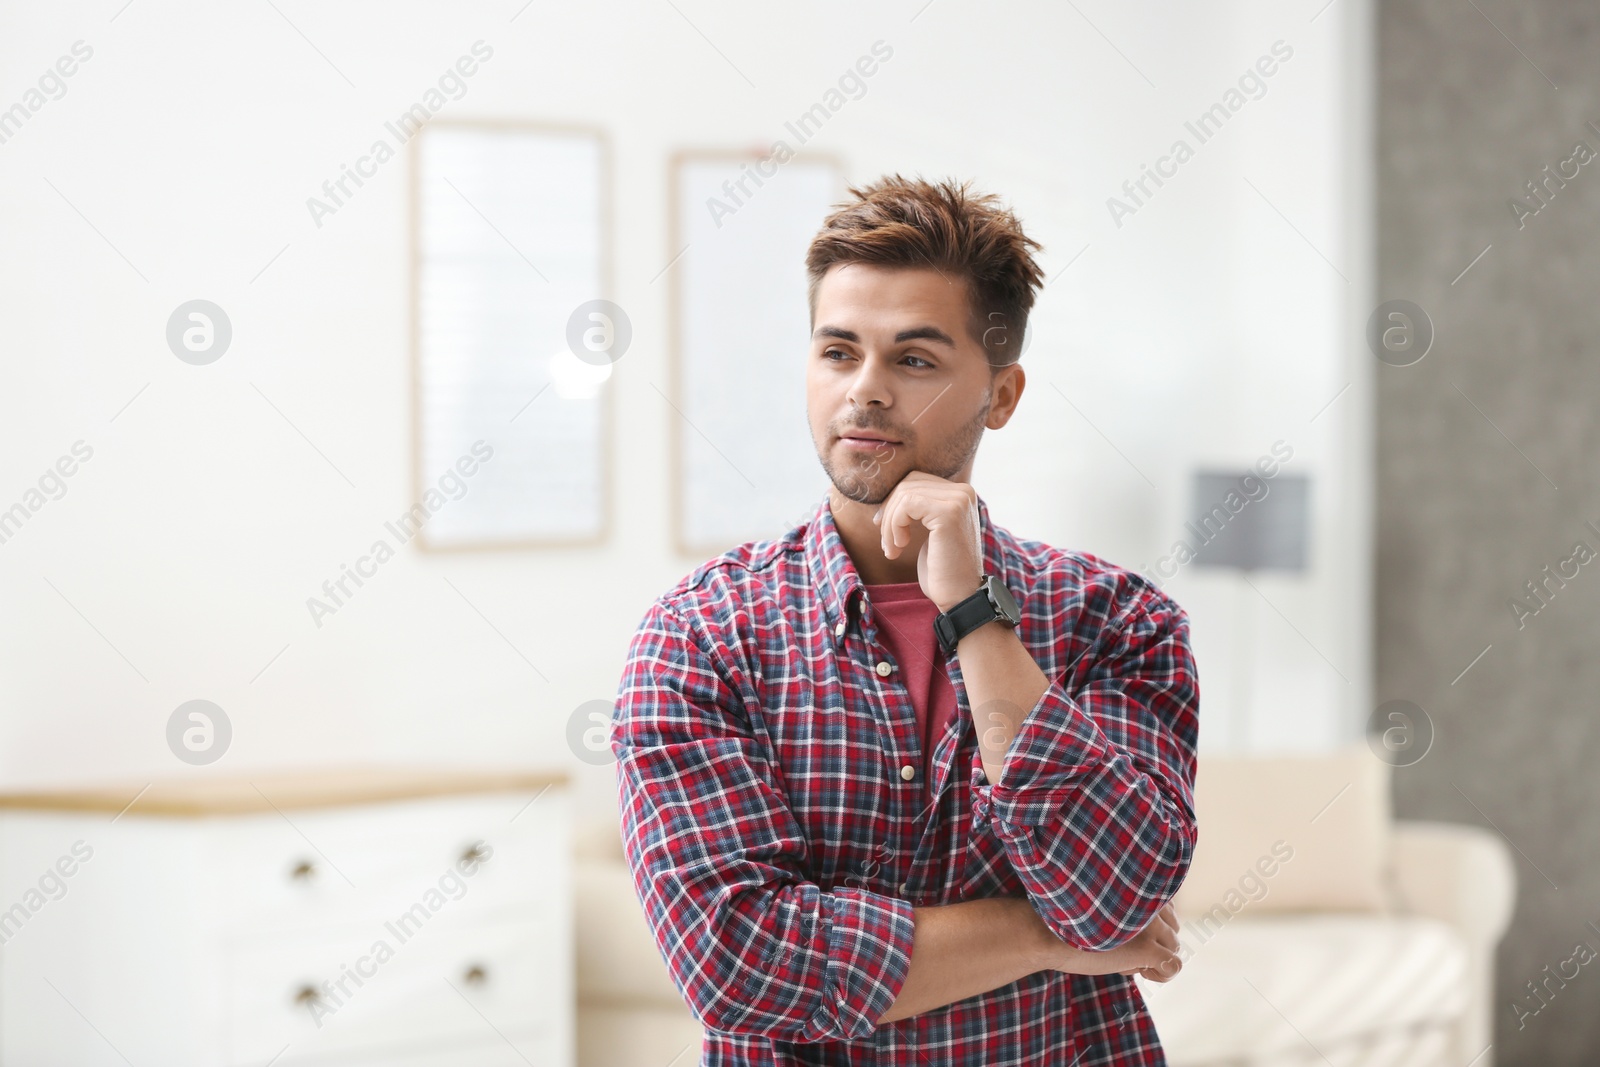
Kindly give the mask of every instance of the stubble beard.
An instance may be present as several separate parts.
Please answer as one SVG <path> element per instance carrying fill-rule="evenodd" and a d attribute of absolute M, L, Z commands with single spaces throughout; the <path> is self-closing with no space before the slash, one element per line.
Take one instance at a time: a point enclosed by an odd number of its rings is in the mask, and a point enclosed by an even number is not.
<path fill-rule="evenodd" d="M 819 454 L 822 465 L 836 491 L 845 498 L 862 504 L 877 505 L 886 500 L 905 473 L 891 479 L 888 468 L 908 445 L 903 443 L 884 447 L 837 464 L 829 454 Z M 979 445 L 992 402 L 986 398 L 984 405 L 971 419 L 954 433 L 932 445 L 928 456 L 918 456 L 906 472 L 919 470 L 949 480 L 962 471 L 973 457 Z"/>

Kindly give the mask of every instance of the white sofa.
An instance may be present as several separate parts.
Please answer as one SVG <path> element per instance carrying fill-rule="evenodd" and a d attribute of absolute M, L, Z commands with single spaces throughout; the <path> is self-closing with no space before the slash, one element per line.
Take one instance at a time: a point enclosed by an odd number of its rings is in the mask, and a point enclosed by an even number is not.
<path fill-rule="evenodd" d="M 1201 834 L 1191 871 L 1173 905 L 1184 926 L 1184 969 L 1168 984 L 1138 979 L 1173 1067 L 1377 1067 L 1492 1067 L 1491 1031 L 1494 951 L 1509 922 L 1516 887 L 1509 850 L 1497 836 L 1474 826 L 1389 819 L 1389 769 L 1363 750 L 1351 749 L 1322 757 L 1201 757 L 1195 798 Z M 701 1030 L 669 979 L 639 908 L 615 823 L 591 819 L 577 829 L 575 867 L 579 1067 L 688 1067 L 698 1062 Z M 1261 864 L 1274 842 L 1293 859 Z"/>
<path fill-rule="evenodd" d="M 1493 970 L 1495 949 L 1508 924 L 1515 886 L 1507 848 L 1497 836 L 1473 826 L 1402 820 L 1393 825 L 1391 858 L 1399 898 L 1392 910 L 1374 913 L 1336 912 L 1240 916 L 1208 935 L 1172 983 L 1138 980 L 1173 1067 L 1351 1067 L 1382 1064 L 1412 1067 L 1492 1067 Z M 1199 940 L 1196 918 L 1181 914 L 1187 945 Z"/>
<path fill-rule="evenodd" d="M 692 1067 L 700 1062 L 701 1027 L 670 980 L 669 973 L 649 931 L 625 859 L 619 827 L 612 819 L 580 819 L 574 834 L 574 884 L 578 1067 Z"/>

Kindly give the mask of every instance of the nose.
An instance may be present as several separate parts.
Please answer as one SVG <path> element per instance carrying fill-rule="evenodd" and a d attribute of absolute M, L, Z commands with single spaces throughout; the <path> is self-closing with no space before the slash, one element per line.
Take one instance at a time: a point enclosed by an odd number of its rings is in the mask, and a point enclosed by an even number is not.
<path fill-rule="evenodd" d="M 853 406 L 864 407 L 869 404 L 876 404 L 880 407 L 892 406 L 892 395 L 889 389 L 889 371 L 880 361 L 869 355 L 862 361 L 851 382 L 847 395 Z"/>

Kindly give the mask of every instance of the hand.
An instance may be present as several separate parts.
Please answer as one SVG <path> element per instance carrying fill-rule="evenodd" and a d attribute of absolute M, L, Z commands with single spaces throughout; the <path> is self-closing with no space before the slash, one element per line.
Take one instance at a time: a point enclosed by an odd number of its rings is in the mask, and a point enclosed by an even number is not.
<path fill-rule="evenodd" d="M 1179 955 L 1179 924 L 1169 903 L 1162 906 L 1152 921 L 1133 939 L 1117 948 L 1105 951 L 1082 950 L 1058 941 L 1060 948 L 1053 954 L 1051 968 L 1067 973 L 1101 975 L 1110 974 L 1138 974 L 1152 981 L 1164 983 L 1176 976 L 1182 968 L 1182 960 Z"/>
<path fill-rule="evenodd" d="M 919 524 L 929 531 L 918 554 L 918 579 L 923 593 L 944 612 L 976 591 L 983 577 L 982 537 L 976 490 L 968 483 L 951 481 L 914 469 L 897 483 L 873 518 L 879 524 L 884 557 L 893 560 L 910 541 L 913 524 Z"/>

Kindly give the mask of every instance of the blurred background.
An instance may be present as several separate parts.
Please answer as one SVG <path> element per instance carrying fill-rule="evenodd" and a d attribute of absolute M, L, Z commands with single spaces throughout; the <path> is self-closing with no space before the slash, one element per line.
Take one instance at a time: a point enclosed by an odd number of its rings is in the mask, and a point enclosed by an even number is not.
<path fill-rule="evenodd" d="M 1202 7 L 933 1 L 779 9 L 694 0 L 579 5 L 115 1 L 0 7 L 0 601 L 1 789 L 0 1062 L 694 1062 L 694 1029 L 628 903 L 604 726 L 630 636 L 653 599 L 705 560 L 743 541 L 780 536 L 827 490 L 804 420 L 805 245 L 846 185 L 897 172 L 998 192 L 1044 248 L 1018 416 L 982 446 L 973 478 L 995 521 L 1021 536 L 1099 555 L 1155 579 L 1189 611 L 1201 677 L 1201 849 L 1186 894 L 1199 923 L 1279 837 L 1304 834 L 1298 883 L 1265 875 L 1178 981 L 1147 993 L 1174 1063 L 1581 1064 L 1600 1056 L 1592 958 L 1600 949 L 1593 637 L 1600 623 L 1585 566 L 1600 550 L 1593 349 L 1600 14 L 1577 2 L 1230 2 Z M 376 919 L 421 902 L 437 945 L 360 972 Z M 193 1026 L 153 1028 L 126 990 L 135 974 L 170 982 Z M 435 867 L 472 887 L 427 905 Z M 503 876 L 474 843 L 504 834 Z M 517 894 L 521 856 L 543 895 Z"/>

